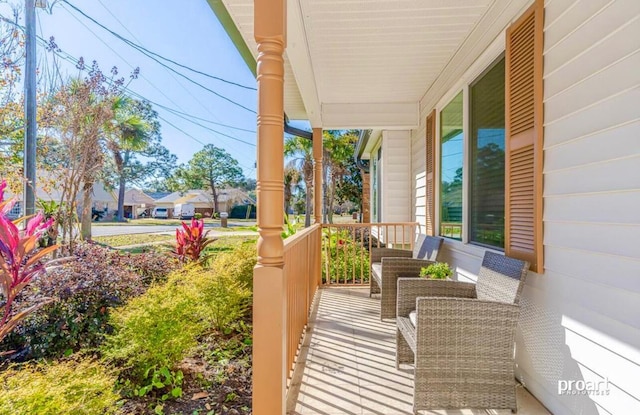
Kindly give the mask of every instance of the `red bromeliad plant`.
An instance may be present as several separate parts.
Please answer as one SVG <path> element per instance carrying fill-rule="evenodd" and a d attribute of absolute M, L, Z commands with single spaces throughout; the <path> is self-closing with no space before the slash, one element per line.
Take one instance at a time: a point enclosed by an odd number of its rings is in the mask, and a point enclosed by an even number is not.
<path fill-rule="evenodd" d="M 190 225 L 182 221 L 182 228 L 176 228 L 176 247 L 174 253 L 179 259 L 181 262 L 198 261 L 202 253 L 207 246 L 215 240 L 206 238 L 210 230 L 204 231 L 204 220 L 200 220 L 192 219 L 191 224 Z"/>
<path fill-rule="evenodd" d="M 21 232 L 16 225 L 25 219 L 21 218 L 13 222 L 6 216 L 14 205 L 15 200 L 4 201 L 4 191 L 7 183 L 3 181 L 0 185 L 0 294 L 2 294 L 2 303 L 0 303 L 0 313 L 2 317 L 0 321 L 0 341 L 23 319 L 38 308 L 45 304 L 49 300 L 44 300 L 17 313 L 12 313 L 12 307 L 15 299 L 22 289 L 26 287 L 32 279 L 45 270 L 45 266 L 41 261 L 46 255 L 58 248 L 54 245 L 36 252 L 41 235 L 51 226 L 53 220 L 44 221 L 43 214 L 39 213 L 29 221 L 25 230 Z"/>

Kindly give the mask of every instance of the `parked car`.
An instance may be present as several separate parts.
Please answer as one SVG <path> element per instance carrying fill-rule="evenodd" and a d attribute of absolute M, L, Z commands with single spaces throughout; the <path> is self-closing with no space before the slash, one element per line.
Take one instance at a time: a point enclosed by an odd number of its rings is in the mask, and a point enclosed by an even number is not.
<path fill-rule="evenodd" d="M 174 218 L 178 218 L 182 220 L 185 219 L 192 219 L 195 214 L 195 206 L 192 204 L 187 203 L 183 204 L 177 204 L 174 209 L 173 216 Z"/>
<path fill-rule="evenodd" d="M 159 207 L 155 207 L 152 212 L 152 216 L 153 218 L 166 219 L 169 217 L 169 209 L 167 208 Z"/>

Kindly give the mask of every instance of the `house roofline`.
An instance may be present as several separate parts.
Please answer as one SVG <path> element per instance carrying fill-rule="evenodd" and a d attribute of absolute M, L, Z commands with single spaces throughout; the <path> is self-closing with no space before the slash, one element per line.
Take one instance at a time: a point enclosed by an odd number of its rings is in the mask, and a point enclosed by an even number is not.
<path fill-rule="evenodd" d="M 229 37 L 255 78 L 257 74 L 256 69 L 257 65 L 256 60 L 243 38 L 241 34 L 230 15 L 222 0 L 207 0 L 209 5 L 223 27 Z"/>

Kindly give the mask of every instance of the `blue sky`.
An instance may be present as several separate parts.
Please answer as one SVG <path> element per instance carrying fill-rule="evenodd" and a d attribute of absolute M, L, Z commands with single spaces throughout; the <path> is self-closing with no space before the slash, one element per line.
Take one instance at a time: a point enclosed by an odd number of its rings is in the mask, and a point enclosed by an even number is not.
<path fill-rule="evenodd" d="M 67 0 L 72 4 L 112 30 L 156 53 L 212 75 L 255 88 L 255 80 L 205 0 L 158 1 L 146 0 Z M 235 106 L 177 76 L 83 17 L 63 2 L 58 2 L 51 13 L 38 9 L 38 34 L 47 40 L 52 35 L 61 49 L 76 58 L 83 57 L 87 63 L 96 59 L 106 73 L 113 66 L 118 66 L 121 75 L 126 76 L 136 67 L 140 66 L 140 77 L 131 83 L 130 89 L 152 101 L 206 120 L 242 128 L 253 132 L 241 131 L 195 120 L 204 125 L 252 144 L 256 142 L 255 130 L 256 118 L 255 114 Z M 248 177 L 255 177 L 256 148 L 199 127 L 165 110 L 155 107 L 160 116 L 203 143 L 211 143 L 228 151 L 239 161 Z M 187 162 L 203 145 L 161 120 L 164 145 L 177 155 L 180 163 Z M 256 107 L 256 91 L 239 88 L 176 68 L 211 89 L 255 111 Z M 47 52 L 39 45 L 41 64 L 45 64 L 44 57 Z M 69 74 L 77 74 L 77 70 L 70 64 L 66 65 Z"/>

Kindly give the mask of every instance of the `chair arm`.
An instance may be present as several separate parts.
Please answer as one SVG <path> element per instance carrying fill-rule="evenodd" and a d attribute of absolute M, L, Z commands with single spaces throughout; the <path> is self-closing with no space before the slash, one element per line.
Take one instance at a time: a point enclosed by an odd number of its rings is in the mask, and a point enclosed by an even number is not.
<path fill-rule="evenodd" d="M 381 262 L 382 257 L 399 257 L 412 258 L 413 252 L 409 250 L 398 249 L 390 248 L 372 248 L 370 253 L 371 263 Z"/>
<path fill-rule="evenodd" d="M 406 317 L 411 311 L 416 310 L 416 299 L 420 297 L 445 297 L 476 298 L 476 289 L 475 284 L 457 281 L 441 280 L 435 280 L 423 278 L 399 278 L 397 282 L 397 316 L 401 316 Z"/>
<path fill-rule="evenodd" d="M 418 349 L 429 355 L 441 355 L 479 362 L 489 359 L 500 361 L 509 362 L 513 357 L 516 328 L 520 309 L 517 304 L 490 301 L 467 298 L 450 298 L 420 297 L 416 300 L 417 319 L 416 324 L 416 340 Z M 513 368 L 504 367 L 508 370 Z"/>

